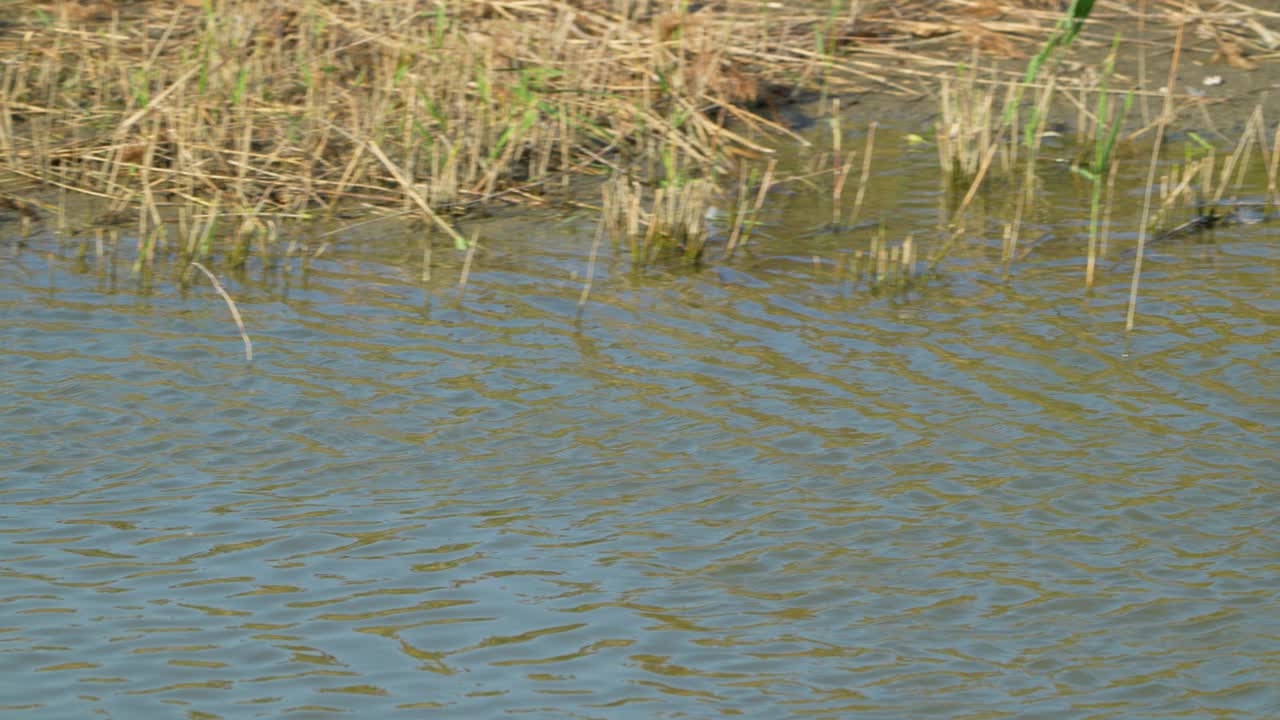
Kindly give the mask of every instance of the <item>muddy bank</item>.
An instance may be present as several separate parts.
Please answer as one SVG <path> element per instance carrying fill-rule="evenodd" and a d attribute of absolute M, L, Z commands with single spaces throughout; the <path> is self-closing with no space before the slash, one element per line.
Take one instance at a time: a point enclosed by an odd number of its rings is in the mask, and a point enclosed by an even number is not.
<path fill-rule="evenodd" d="M 1249 22 L 1236 21 L 1223 28 L 1208 22 L 1188 22 L 1182 29 L 1183 43 L 1174 80 L 1175 96 L 1174 114 L 1168 126 L 1173 134 L 1193 131 L 1214 142 L 1235 143 L 1250 116 L 1260 109 L 1270 128 L 1280 121 L 1280 13 L 1255 8 L 1256 14 L 1241 13 Z M 1070 47 L 1062 50 L 1058 70 L 1064 90 L 1077 78 L 1088 82 L 1100 77 L 1114 46 L 1116 66 L 1109 85 L 1118 95 L 1133 89 L 1135 96 L 1134 110 L 1127 123 L 1134 138 L 1147 134 L 1139 131 L 1152 125 L 1162 106 L 1179 29 L 1177 23 L 1153 23 L 1140 29 L 1134 17 L 1106 17 L 1091 21 Z M 962 66 L 975 67 L 980 78 L 993 84 L 1018 82 L 1043 38 L 1031 36 L 1002 53 L 976 52 L 956 42 L 953 54 L 929 56 L 922 63 L 932 75 L 876 87 L 850 95 L 848 117 L 853 121 L 877 121 L 911 132 L 928 132 L 939 116 L 937 80 L 956 71 L 957 52 Z M 1075 131 L 1080 105 L 1059 100 L 1052 109 L 1053 123 L 1062 131 Z M 912 70 L 903 60 L 898 70 L 910 74 Z M 822 113 L 821 107 L 807 107 L 810 114 Z"/>

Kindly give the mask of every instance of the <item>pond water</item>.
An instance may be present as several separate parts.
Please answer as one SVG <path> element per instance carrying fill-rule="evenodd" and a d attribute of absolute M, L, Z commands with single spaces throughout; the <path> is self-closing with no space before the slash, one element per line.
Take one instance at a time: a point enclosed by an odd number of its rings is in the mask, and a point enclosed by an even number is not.
<path fill-rule="evenodd" d="M 0 716 L 30 718 L 470 717 L 585 718 L 1273 718 L 1280 701 L 1280 472 L 1276 454 L 1279 224 L 1262 223 L 1158 244 L 1147 261 L 1136 333 L 1123 333 L 1129 261 L 1115 249 L 1092 295 L 1082 291 L 1082 189 L 1065 187 L 1027 232 L 1048 238 L 1004 276 L 996 240 L 969 240 L 937 277 L 905 294 L 873 293 L 831 273 L 831 261 L 865 234 L 810 232 L 823 211 L 803 192 L 783 200 L 745 256 L 698 272 L 630 273 L 620 253 L 605 253 L 587 306 L 577 309 L 593 221 L 534 214 L 476 222 L 483 244 L 462 297 L 453 288 L 461 258 L 438 248 L 431 282 L 423 285 L 417 239 L 373 224 L 352 231 L 304 269 L 296 258 L 236 276 L 216 267 L 244 315 L 256 355 L 249 366 L 225 305 L 203 280 L 184 291 L 164 269 L 148 285 L 129 274 L 130 259 L 77 261 L 75 245 L 42 236 L 2 243 L 0 295 Z M 937 182 L 909 169 L 936 161 L 927 153 L 899 162 L 866 212 L 888 225 L 937 216 Z M 1116 228 L 1134 227 L 1133 208 L 1120 207 Z"/>

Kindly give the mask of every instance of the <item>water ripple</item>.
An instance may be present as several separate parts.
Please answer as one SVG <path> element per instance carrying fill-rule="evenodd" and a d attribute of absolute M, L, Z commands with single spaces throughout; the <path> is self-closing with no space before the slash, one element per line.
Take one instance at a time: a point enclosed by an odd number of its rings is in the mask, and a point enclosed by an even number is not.
<path fill-rule="evenodd" d="M 1144 285 L 1140 333 L 1121 333 L 1127 280 L 1107 275 L 1092 297 L 1081 296 L 1078 261 L 1045 254 L 1007 281 L 973 270 L 892 300 L 857 294 L 802 253 L 756 256 L 750 283 L 722 286 L 712 274 L 629 276 L 608 257 L 585 312 L 575 310 L 585 243 L 568 228 L 517 220 L 501 225 L 512 239 L 479 258 L 465 296 L 423 291 L 416 271 L 375 255 L 343 252 L 265 281 L 232 281 L 255 338 L 256 364 L 246 368 L 223 306 L 205 292 L 111 290 L 57 248 L 23 257 L 27 274 L 0 267 L 0 578 L 0 669 L 0 715 L 44 718 L 255 715 L 416 717 L 431 709 L 472 717 L 820 717 L 1269 718 L 1280 703 L 1280 566 L 1276 446 L 1275 245 L 1259 234 L 1222 243 L 1209 266 L 1188 248 L 1165 248 Z"/>

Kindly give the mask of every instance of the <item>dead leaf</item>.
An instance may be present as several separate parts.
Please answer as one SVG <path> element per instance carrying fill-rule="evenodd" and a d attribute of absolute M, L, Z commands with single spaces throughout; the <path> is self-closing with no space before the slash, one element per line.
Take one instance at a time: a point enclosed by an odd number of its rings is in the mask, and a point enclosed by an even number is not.
<path fill-rule="evenodd" d="M 1248 70 L 1256 69 L 1257 64 L 1247 58 L 1239 44 L 1230 39 L 1218 38 L 1219 49 L 1210 60 L 1210 63 L 1224 62 L 1237 69 Z"/>

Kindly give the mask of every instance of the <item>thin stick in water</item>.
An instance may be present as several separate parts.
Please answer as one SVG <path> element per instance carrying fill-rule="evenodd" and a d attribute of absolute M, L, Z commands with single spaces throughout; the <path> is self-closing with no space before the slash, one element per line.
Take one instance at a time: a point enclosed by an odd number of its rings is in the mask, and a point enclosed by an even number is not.
<path fill-rule="evenodd" d="M 478 247 L 478 233 L 473 233 L 468 246 L 460 276 L 458 286 L 459 296 L 464 292 L 468 280 L 473 259 Z"/>
<path fill-rule="evenodd" d="M 1271 160 L 1268 169 L 1268 194 L 1274 208 L 1275 207 L 1280 207 L 1280 190 L 1277 189 L 1277 174 L 1280 167 L 1280 125 L 1277 125 L 1274 138 L 1271 154 Z"/>
<path fill-rule="evenodd" d="M 1179 25 L 1175 38 L 1173 54 L 1170 67 L 1163 108 L 1158 121 L 1146 183 L 1143 208 L 1131 284 L 1125 328 L 1127 332 L 1133 330 L 1136 311 L 1136 306 L 1141 272 L 1148 232 L 1148 224 L 1150 217 L 1151 199 L 1155 181 L 1156 170 L 1165 129 L 1172 112 L 1174 89 L 1186 23 L 1184 19 Z"/>
<path fill-rule="evenodd" d="M 376 141 L 370 140 L 366 143 L 369 149 L 400 184 L 403 190 L 418 206 L 423 212 L 425 217 L 446 233 L 455 243 L 455 247 L 463 247 L 466 242 L 462 235 L 434 211 L 401 168 L 393 163 L 385 154 Z"/>
<path fill-rule="evenodd" d="M 215 289 L 221 296 L 228 306 L 241 335 L 244 345 L 246 358 L 246 362 L 252 362 L 253 355 L 252 344 L 236 304 L 213 273 L 198 261 L 192 261 L 190 265 L 202 271 L 209 278 Z"/>
<path fill-rule="evenodd" d="M 869 124 L 858 190 L 855 196 L 854 206 L 848 222 L 851 226 L 855 223 L 864 200 L 869 179 L 874 149 L 875 134 L 878 123 L 874 121 Z"/>
<path fill-rule="evenodd" d="M 579 309 L 586 304 L 592 287 L 594 275 L 598 254 L 604 233 L 603 223 L 598 225 L 589 256 L 586 277 L 578 302 Z"/>

